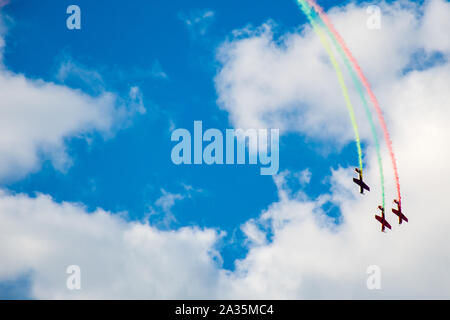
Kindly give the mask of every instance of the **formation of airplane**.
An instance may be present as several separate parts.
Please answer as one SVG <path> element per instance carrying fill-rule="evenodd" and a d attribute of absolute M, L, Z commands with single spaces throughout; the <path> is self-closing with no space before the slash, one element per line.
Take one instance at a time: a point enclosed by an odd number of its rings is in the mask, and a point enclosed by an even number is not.
<path fill-rule="evenodd" d="M 362 194 L 364 194 L 364 190 L 370 191 L 370 187 L 363 181 L 363 176 L 362 172 L 359 168 L 355 168 L 355 172 L 359 174 L 359 178 L 353 178 L 353 182 L 359 186 L 360 192 Z M 391 229 L 391 225 L 388 222 L 385 217 L 385 211 L 384 207 L 380 205 L 378 208 L 381 212 L 381 216 L 375 215 L 375 219 L 381 223 L 381 231 L 385 233 L 385 228 Z M 408 222 L 408 218 L 403 214 L 399 200 L 394 199 L 394 204 L 396 204 L 398 208 L 393 208 L 392 211 L 394 214 L 398 216 L 400 225 L 403 221 Z"/>

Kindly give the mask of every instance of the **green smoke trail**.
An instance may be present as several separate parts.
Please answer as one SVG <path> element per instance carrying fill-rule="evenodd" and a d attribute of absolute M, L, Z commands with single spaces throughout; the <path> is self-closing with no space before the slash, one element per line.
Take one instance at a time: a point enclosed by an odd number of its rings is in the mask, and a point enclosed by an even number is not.
<path fill-rule="evenodd" d="M 384 208 L 385 206 L 385 201 L 384 178 L 383 167 L 379 141 L 377 133 L 372 116 L 371 112 L 368 105 L 362 86 L 355 72 L 352 67 L 348 58 L 338 42 L 334 35 L 325 24 L 323 20 L 312 10 L 304 0 L 299 0 L 299 2 L 303 2 L 305 6 L 309 7 L 311 17 L 315 20 L 318 20 L 323 29 L 325 30 L 332 41 L 335 48 L 336 48 L 343 60 L 345 65 L 349 72 L 363 104 L 365 112 L 370 124 L 372 135 L 374 139 L 376 147 L 377 159 L 378 161 L 381 184 L 382 202 Z"/>
<path fill-rule="evenodd" d="M 359 135 L 358 128 L 355 117 L 354 111 L 344 79 L 341 70 L 329 45 L 328 44 L 326 37 L 320 28 L 315 21 L 313 15 L 310 8 L 307 3 L 302 0 L 298 0 L 301 9 L 307 17 L 310 23 L 313 27 L 314 32 L 316 33 L 320 40 L 327 53 L 335 71 L 344 97 L 354 132 L 358 156 L 359 167 L 362 173 L 363 168 L 362 161 L 362 154 Z"/>

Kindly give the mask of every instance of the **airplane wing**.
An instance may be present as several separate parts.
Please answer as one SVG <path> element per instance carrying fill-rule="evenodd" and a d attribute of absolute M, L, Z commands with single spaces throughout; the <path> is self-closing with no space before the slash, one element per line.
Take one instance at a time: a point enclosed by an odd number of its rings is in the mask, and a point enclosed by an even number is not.
<path fill-rule="evenodd" d="M 393 209 L 392 208 L 392 212 L 398 216 L 400 217 L 400 219 L 405 221 L 408 222 L 408 218 L 401 212 L 399 210 Z"/>
<path fill-rule="evenodd" d="M 387 228 L 391 229 L 391 225 L 385 220 L 384 219 L 384 224 Z"/>
<path fill-rule="evenodd" d="M 382 219 L 382 217 L 375 215 L 376 220 L 377 220 L 383 225 L 389 229 L 391 229 L 391 225 L 384 219 Z"/>
<path fill-rule="evenodd" d="M 368 190 L 366 191 L 370 191 L 370 189 L 363 181 L 359 179 L 353 178 L 353 182 L 355 182 L 359 187 L 360 185 L 361 193 L 363 193 L 363 189 Z"/>
<path fill-rule="evenodd" d="M 361 184 L 362 188 L 363 188 L 367 190 L 368 191 L 370 191 L 370 187 L 366 185 L 362 180 L 361 182 L 362 186 Z"/>

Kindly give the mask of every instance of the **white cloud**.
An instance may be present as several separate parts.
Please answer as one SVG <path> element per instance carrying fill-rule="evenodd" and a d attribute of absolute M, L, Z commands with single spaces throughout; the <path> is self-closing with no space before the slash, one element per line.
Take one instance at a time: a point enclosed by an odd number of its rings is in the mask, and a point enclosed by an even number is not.
<path fill-rule="evenodd" d="M 246 237 L 246 242 L 251 245 L 255 245 L 260 246 L 266 244 L 267 242 L 266 234 L 262 231 L 259 229 L 257 225 L 253 219 L 252 219 L 248 221 L 241 227 L 241 229 Z"/>
<path fill-rule="evenodd" d="M 164 189 L 160 189 L 161 195 L 153 204 L 149 206 L 149 211 L 147 215 L 147 220 L 152 222 L 154 224 L 166 228 L 170 227 L 171 223 L 176 222 L 177 220 L 176 216 L 173 212 L 172 209 L 177 202 L 186 199 L 192 198 L 194 194 L 198 194 L 203 192 L 203 189 L 194 188 L 193 186 L 181 183 L 184 192 L 178 193 L 169 192 Z"/>
<path fill-rule="evenodd" d="M 311 180 L 312 174 L 308 167 L 300 172 L 296 173 L 295 172 L 295 176 L 299 179 L 298 180 L 302 185 L 309 184 L 310 180 Z"/>
<path fill-rule="evenodd" d="M 186 25 L 190 31 L 192 36 L 194 37 L 198 35 L 202 36 L 206 34 L 207 30 L 212 22 L 214 17 L 214 11 L 206 9 L 200 10 L 193 10 L 187 13 L 180 12 L 178 15 L 179 19 L 183 21 Z"/>
<path fill-rule="evenodd" d="M 331 202 L 339 207 L 342 213 L 342 223 L 337 227 L 323 213 L 320 204 L 323 198 L 306 200 L 291 199 L 282 175 L 276 179 L 280 194 L 280 201 L 271 205 L 253 226 L 272 224 L 273 241 L 270 245 L 251 248 L 247 256 L 237 264 L 237 270 L 226 283 L 227 297 L 242 298 L 450 298 L 450 251 L 445 244 L 450 240 L 447 231 L 450 221 L 446 200 L 447 183 L 450 179 L 448 161 L 450 154 L 445 146 L 450 136 L 448 124 L 450 105 L 448 86 L 450 79 L 450 67 L 449 62 L 423 71 L 413 71 L 406 75 L 400 73 L 414 51 L 421 47 L 428 51 L 439 50 L 448 58 L 447 46 L 434 40 L 433 35 L 448 29 L 450 3 L 436 0 L 425 4 L 426 9 L 423 18 L 403 5 L 382 6 L 385 33 L 373 44 L 366 31 L 358 27 L 362 20 L 364 9 L 350 5 L 347 9 L 332 10 L 331 17 L 368 73 L 381 100 L 391 131 L 399 166 L 403 197 L 403 208 L 411 222 L 398 227 L 394 215 L 390 211 L 391 201 L 395 194 L 388 152 L 383 152 L 387 185 L 388 217 L 394 229 L 383 235 L 374 217 L 380 196 L 375 154 L 372 142 L 367 151 L 368 169 L 366 176 L 372 187 L 372 192 L 363 197 L 355 193 L 350 168 L 342 168 L 332 173 Z M 315 74 L 309 82 L 298 67 L 302 63 L 290 60 L 292 50 L 300 60 L 305 57 L 313 45 L 307 41 L 310 31 L 303 36 L 289 35 L 285 46 L 278 47 L 266 31 L 226 45 L 229 55 L 218 78 L 218 87 L 223 107 L 229 111 L 233 121 L 240 126 L 253 120 L 264 122 L 267 112 L 284 111 L 297 101 L 306 101 L 314 107 L 305 111 L 323 115 L 304 132 L 313 135 L 325 124 L 335 121 L 338 112 L 303 96 L 316 94 L 325 81 L 327 90 L 323 100 L 328 101 L 327 95 L 340 99 L 328 86 L 333 86 L 327 79 L 329 73 Z M 382 274 L 382 291 L 371 291 L 366 288 L 367 267 L 374 264 L 380 266 Z M 309 57 L 308 64 L 329 69 L 318 53 Z M 279 123 L 292 130 L 290 122 L 281 117 Z M 442 24 L 430 24 L 435 14 Z M 250 108 L 245 109 L 240 97 L 250 104 Z M 349 124 L 339 120 L 343 130 Z M 386 50 L 375 50 L 381 43 Z M 428 34 L 417 40 L 416 34 Z M 298 93 L 294 87 L 301 88 L 302 93 Z M 258 230 L 265 234 L 265 227 Z M 289 64 L 295 72 L 289 72 Z M 328 130 L 325 138 L 330 139 Z M 339 139 L 347 140 L 341 135 Z"/>
<path fill-rule="evenodd" d="M 127 124 L 134 113 L 144 113 L 145 109 L 143 105 L 142 95 L 137 87 L 131 87 L 129 97 L 122 98 L 99 87 L 96 96 L 92 96 L 75 89 L 38 79 L 29 79 L 25 75 L 13 73 L 7 70 L 7 66 L 1 65 L 0 71 L 0 179 L 17 179 L 30 172 L 37 170 L 43 159 L 50 159 L 57 168 L 63 170 L 70 164 L 70 159 L 65 150 L 66 140 L 75 137 L 82 138 L 98 133 L 108 137 L 115 129 Z M 60 68 L 59 77 L 66 79 L 71 73 L 85 82 L 91 80 L 98 83 L 101 78 L 98 73 L 84 69 L 72 63 L 66 63 Z"/>
<path fill-rule="evenodd" d="M 174 194 L 166 191 L 162 189 L 162 195 L 160 198 L 159 197 L 155 203 L 156 205 L 161 207 L 164 211 L 167 211 L 171 209 L 175 203 L 175 200 L 180 200 L 184 198 L 185 197 L 180 194 Z"/>
<path fill-rule="evenodd" d="M 149 215 L 150 217 L 154 216 L 161 215 L 163 216 L 158 218 L 160 218 L 161 222 L 165 227 L 169 227 L 171 223 L 177 221 L 175 216 L 172 211 L 172 207 L 174 206 L 176 201 L 184 200 L 185 196 L 181 194 L 168 192 L 162 188 L 161 191 L 162 195 L 155 201 L 154 205 L 149 208 L 150 210 Z"/>
<path fill-rule="evenodd" d="M 168 75 L 165 73 L 160 64 L 158 60 L 155 60 L 155 61 L 152 66 L 151 73 L 152 77 L 162 79 L 168 79 Z"/>
<path fill-rule="evenodd" d="M 55 203 L 49 196 L 39 195 L 34 199 L 24 195 L 10 195 L 2 192 L 0 199 L 0 258 L 0 281 L 27 273 L 31 274 L 31 296 L 38 298 L 130 298 L 213 297 L 216 293 L 211 285 L 217 280 L 219 271 L 215 261 L 216 252 L 214 246 L 220 236 L 218 232 L 209 229 L 189 228 L 167 231 L 161 231 L 146 224 L 127 222 L 118 215 L 100 210 L 88 213 L 82 206 L 68 203 Z M 71 291 L 66 288 L 66 268 L 70 265 L 78 265 L 81 269 L 81 291 Z"/>
<path fill-rule="evenodd" d="M 450 15 L 450 7 L 446 1 L 429 1 L 428 6 L 427 13 L 422 22 L 422 26 L 419 33 L 420 39 L 426 49 L 430 51 L 436 50 L 448 53 L 450 52 L 450 38 L 448 35 L 448 31 L 450 27 L 450 23 L 448 18 Z"/>
<path fill-rule="evenodd" d="M 341 144 L 349 142 L 353 136 L 347 111 L 335 73 L 319 40 L 309 26 L 304 27 L 301 33 L 274 34 L 274 22 L 269 22 L 258 28 L 248 28 L 235 33 L 236 37 L 225 43 L 218 51 L 218 58 L 222 66 L 215 79 L 219 106 L 229 112 L 230 120 L 236 128 L 270 127 L 303 133 L 314 139 L 326 139 Z M 444 30 L 448 30 L 448 22 L 441 17 L 447 11 L 433 8 L 439 7 L 449 7 L 443 1 L 432 1 L 421 21 L 418 16 L 418 9 L 412 2 L 407 7 L 404 2 L 389 6 L 382 3 L 382 30 L 371 30 L 366 27 L 367 14 L 364 7 L 358 7 L 352 4 L 343 8 L 336 8 L 331 11 L 332 21 L 346 40 L 348 45 L 360 63 L 375 92 L 383 92 L 397 81 L 404 67 L 408 64 L 411 54 L 421 47 L 429 51 L 447 49 L 443 42 L 434 40 L 435 33 L 438 37 L 447 37 Z M 366 115 L 360 106 L 360 101 L 348 76 L 347 82 L 355 109 L 358 123 L 364 123 Z M 371 137 L 368 126 L 361 126 L 360 131 L 363 140 Z M 434 21 L 435 11 L 439 11 L 439 19 L 442 25 L 433 25 L 430 21 Z M 379 100 L 384 107 L 388 103 L 380 93 Z M 347 74 L 344 65 L 341 69 Z"/>
<path fill-rule="evenodd" d="M 274 177 L 280 200 L 269 206 L 259 218 L 248 221 L 242 228 L 247 235 L 250 245 L 247 257 L 238 261 L 235 272 L 224 271 L 215 263 L 220 260 L 214 248 L 220 237 L 219 231 L 190 227 L 168 231 L 162 231 L 145 224 L 124 221 L 120 216 L 98 210 L 90 214 L 78 205 L 66 203 L 59 204 L 42 195 L 35 198 L 3 193 L 0 198 L 0 279 L 10 279 L 31 271 L 32 297 L 42 298 L 278 298 L 450 298 L 450 255 L 448 229 L 450 216 L 446 200 L 447 184 L 450 180 L 449 153 L 446 147 L 450 134 L 448 123 L 450 108 L 450 67 L 449 63 L 403 75 L 399 72 L 409 61 L 409 54 L 422 47 L 428 50 L 441 50 L 448 57 L 447 46 L 433 41 L 433 34 L 450 22 L 450 16 L 442 20 L 443 26 L 423 21 L 433 21 L 432 15 L 448 12 L 449 3 L 435 0 L 426 4 L 427 10 L 422 17 L 406 6 L 382 4 L 383 12 L 390 13 L 383 18 L 382 31 L 386 33 L 373 44 L 365 27 L 365 10 L 351 5 L 344 9 L 334 10 L 330 15 L 373 82 L 388 120 L 398 161 L 403 192 L 403 209 L 411 222 L 398 227 L 392 214 L 386 212 L 394 230 L 382 235 L 373 216 L 380 198 L 375 153 L 371 143 L 367 150 L 368 169 L 364 177 L 373 189 L 369 194 L 360 197 L 351 181 L 352 170 L 344 168 L 331 172 L 332 190 L 316 199 L 292 196 L 293 192 L 287 190 L 284 173 Z M 222 107 L 228 110 L 236 126 L 242 127 L 275 122 L 287 130 L 298 130 L 292 123 L 303 123 L 314 135 L 324 124 L 329 128 L 318 133 L 324 139 L 346 143 L 349 138 L 345 107 L 336 105 L 340 99 L 334 76 L 319 45 L 310 30 L 302 35 L 286 35 L 285 47 L 278 47 L 267 29 L 242 39 L 226 44 L 223 50 L 224 67 L 217 80 Z M 65 268 L 71 264 L 79 264 L 82 269 L 82 291 L 70 291 L 65 288 Z M 371 265 L 380 265 L 382 290 L 368 290 L 366 286 L 366 268 Z M 329 200 L 342 211 L 342 223 L 338 226 L 324 214 L 321 205 Z M 395 195 L 388 154 L 384 150 L 388 201 Z M 292 122 L 281 114 L 299 108 L 306 118 L 297 117 Z M 409 40 L 415 34 L 429 34 L 414 42 Z M 381 44 L 390 50 L 374 51 Z"/>

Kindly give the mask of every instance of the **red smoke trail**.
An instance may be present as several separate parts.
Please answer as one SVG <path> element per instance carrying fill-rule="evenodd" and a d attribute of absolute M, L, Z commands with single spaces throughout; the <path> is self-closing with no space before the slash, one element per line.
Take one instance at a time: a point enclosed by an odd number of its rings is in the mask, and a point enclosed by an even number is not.
<path fill-rule="evenodd" d="M 370 85 L 368 81 L 363 73 L 361 68 L 354 57 L 344 41 L 333 25 L 324 11 L 314 0 L 307 0 L 308 3 L 315 9 L 326 25 L 335 37 L 353 66 L 356 72 L 367 92 L 376 110 L 384 135 L 385 140 L 389 151 L 393 167 L 395 178 L 398 197 L 399 202 L 401 205 L 401 197 L 399 177 L 396 160 L 393 150 L 392 143 L 384 118 L 383 114 L 375 95 L 371 89 Z"/>

